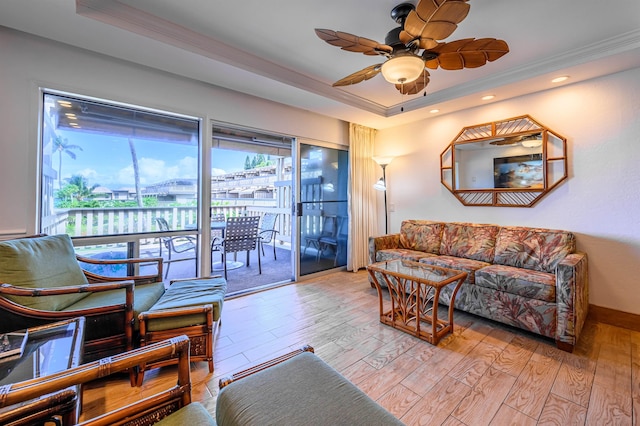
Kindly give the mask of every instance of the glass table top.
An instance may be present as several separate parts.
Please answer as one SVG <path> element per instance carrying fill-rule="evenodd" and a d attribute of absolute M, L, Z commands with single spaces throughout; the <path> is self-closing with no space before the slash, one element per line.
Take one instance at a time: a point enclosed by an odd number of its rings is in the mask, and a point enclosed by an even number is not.
<path fill-rule="evenodd" d="M 77 318 L 28 329 L 28 338 L 22 355 L 0 359 L 0 385 L 5 385 L 44 376 L 66 370 L 80 364 L 84 331 L 84 318 Z"/>

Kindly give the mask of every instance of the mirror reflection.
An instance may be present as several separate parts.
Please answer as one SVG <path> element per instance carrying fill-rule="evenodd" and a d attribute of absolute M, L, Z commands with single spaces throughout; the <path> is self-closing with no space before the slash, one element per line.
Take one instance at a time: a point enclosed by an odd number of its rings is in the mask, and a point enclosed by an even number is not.
<path fill-rule="evenodd" d="M 566 140 L 549 129 L 541 125 L 527 115 L 502 121 L 464 128 L 457 137 L 445 150 L 441 155 L 441 181 L 464 205 L 520 206 L 527 207 L 532 205 L 550 190 L 566 178 Z"/>

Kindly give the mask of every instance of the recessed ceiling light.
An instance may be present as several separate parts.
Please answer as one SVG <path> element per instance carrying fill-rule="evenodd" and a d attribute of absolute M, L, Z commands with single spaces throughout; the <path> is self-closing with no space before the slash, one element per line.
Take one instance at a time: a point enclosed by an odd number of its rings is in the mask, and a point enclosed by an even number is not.
<path fill-rule="evenodd" d="M 437 113 L 441 110 L 437 109 L 433 109 L 428 112 L 432 113 Z"/>
<path fill-rule="evenodd" d="M 560 76 L 551 80 L 552 83 L 559 83 L 565 81 L 570 77 L 568 76 Z"/>
<path fill-rule="evenodd" d="M 57 101 L 61 106 L 66 107 L 70 107 L 72 106 L 71 102 L 67 101 L 59 100 Z"/>
<path fill-rule="evenodd" d="M 486 95 L 481 98 L 481 99 L 485 101 L 488 100 L 494 99 L 495 97 L 495 95 Z"/>

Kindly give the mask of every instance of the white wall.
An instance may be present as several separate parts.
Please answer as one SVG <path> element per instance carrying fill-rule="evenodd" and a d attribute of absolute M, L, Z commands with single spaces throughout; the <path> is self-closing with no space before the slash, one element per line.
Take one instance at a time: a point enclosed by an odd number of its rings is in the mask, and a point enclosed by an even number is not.
<path fill-rule="evenodd" d="M 379 131 L 376 140 L 376 154 L 396 156 L 387 168 L 389 204 L 396 209 L 390 213 L 390 232 L 398 232 L 402 220 L 411 218 L 531 226 L 570 230 L 576 234 L 578 249 L 589 254 L 590 304 L 640 315 L 640 282 L 638 276 L 640 261 L 640 68 L 624 72 L 455 113 L 427 119 L 407 125 Z M 569 179 L 530 208 L 464 207 L 439 181 L 439 155 L 463 127 L 517 116 L 527 114 L 568 139 Z"/>
<path fill-rule="evenodd" d="M 38 88 L 43 87 L 200 117 L 205 124 L 213 120 L 267 130 L 311 140 L 325 141 L 348 145 L 348 124 L 342 121 L 198 82 L 133 64 L 22 33 L 0 26 L 0 142 L 0 237 L 35 232 L 37 171 L 38 121 Z"/>

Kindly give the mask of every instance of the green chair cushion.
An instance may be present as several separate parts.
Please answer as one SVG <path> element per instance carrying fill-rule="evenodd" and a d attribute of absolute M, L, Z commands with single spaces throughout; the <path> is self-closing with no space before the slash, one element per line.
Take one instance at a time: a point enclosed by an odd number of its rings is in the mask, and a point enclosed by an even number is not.
<path fill-rule="evenodd" d="M 0 282 L 27 288 L 53 288 L 84 284 L 88 282 L 81 268 L 76 259 L 73 245 L 69 236 L 65 234 L 49 236 L 12 240 L 0 242 Z M 53 311 L 58 311 L 87 297 L 88 293 L 75 293 L 66 295 L 31 297 L 21 296 L 6 296 L 10 301 L 34 309 Z"/>
<path fill-rule="evenodd" d="M 164 294 L 149 310 L 153 312 L 161 310 L 172 309 L 184 307 L 205 305 L 209 304 L 213 306 L 212 316 L 214 322 L 220 318 L 227 287 L 226 279 L 220 277 L 214 278 L 206 278 L 175 282 L 168 288 Z M 181 328 L 203 323 L 207 320 L 204 314 L 196 314 L 165 318 L 158 318 L 148 321 L 148 327 L 149 331 L 160 331 Z"/>
<path fill-rule="evenodd" d="M 219 392 L 216 409 L 216 423 L 226 426 L 279 425 L 348 425 L 352 426 L 399 425 L 403 424 L 354 385 L 314 354 L 306 352 L 279 364 L 232 383 L 225 387 Z"/>
<path fill-rule="evenodd" d="M 134 294 L 134 329 L 137 330 L 139 326 L 138 319 L 139 313 L 149 310 L 162 296 L 165 291 L 163 282 L 135 285 Z M 114 290 L 90 294 L 89 296 L 64 309 L 66 311 L 70 310 L 87 309 L 101 306 L 121 304 L 125 301 L 125 289 Z"/>
<path fill-rule="evenodd" d="M 162 426 L 173 426 L 171 425 L 182 426 L 186 425 L 193 426 L 217 425 L 216 424 L 215 420 L 201 404 L 197 402 L 193 402 L 164 418 L 155 424 Z"/>

